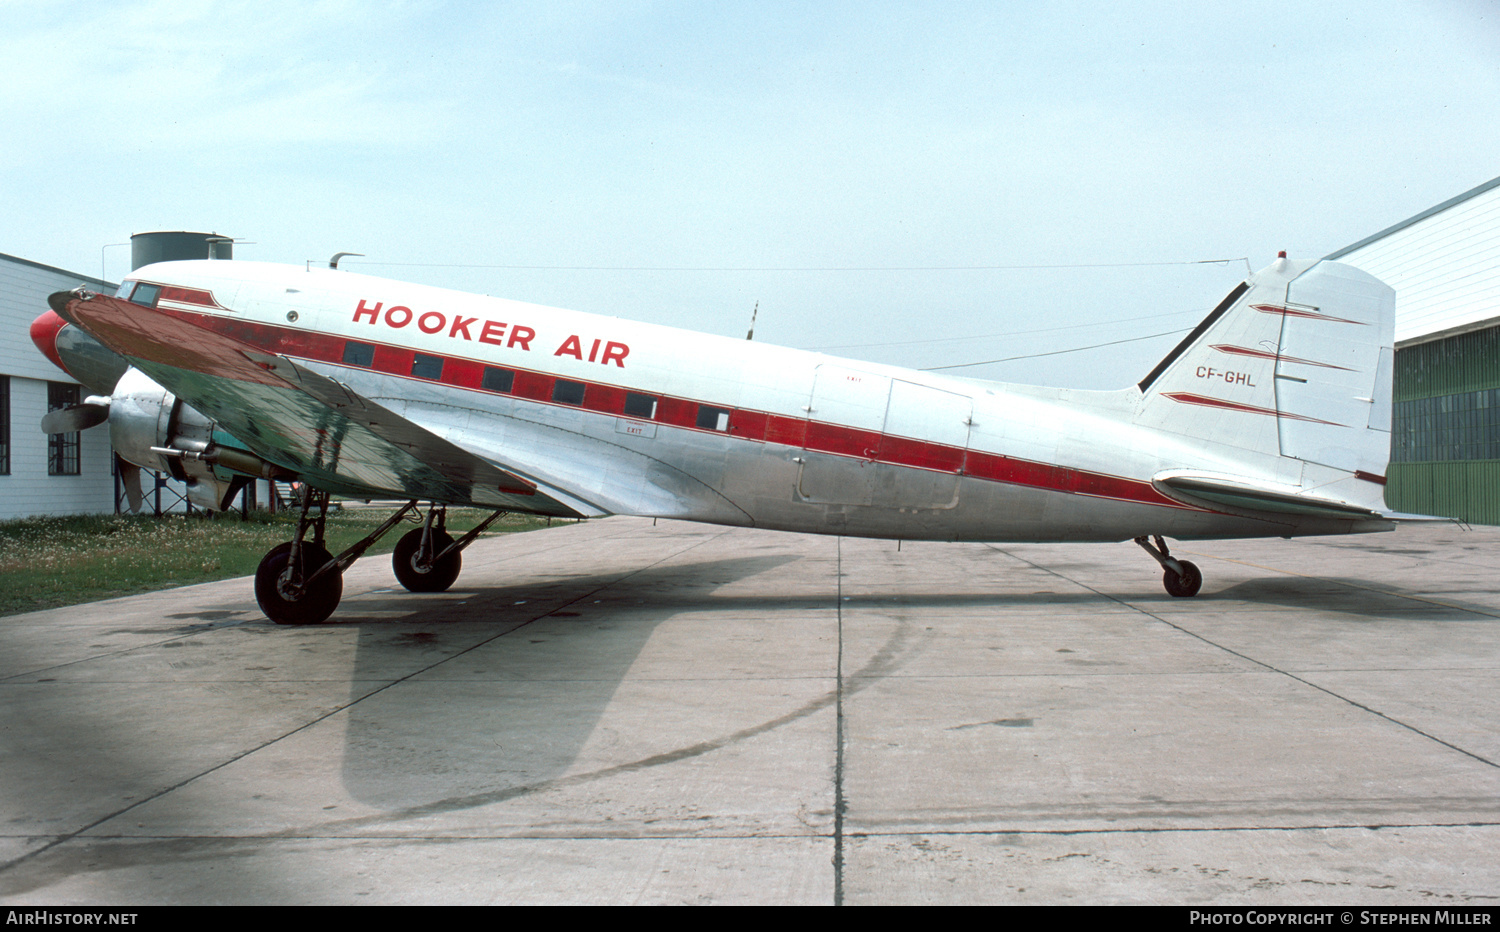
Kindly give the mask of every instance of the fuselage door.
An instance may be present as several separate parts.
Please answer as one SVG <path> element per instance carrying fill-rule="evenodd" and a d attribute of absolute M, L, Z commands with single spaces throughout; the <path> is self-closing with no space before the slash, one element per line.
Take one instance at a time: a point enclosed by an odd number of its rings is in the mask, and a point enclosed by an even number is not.
<path fill-rule="evenodd" d="M 798 478 L 797 495 L 804 501 L 826 504 L 862 505 L 898 509 L 943 509 L 955 507 L 967 451 L 973 402 L 968 396 L 827 363 L 817 369 L 809 410 L 803 461 Z"/>
<path fill-rule="evenodd" d="M 889 377 L 833 364 L 822 364 L 816 369 L 813 389 L 807 411 L 807 426 L 802 467 L 799 471 L 797 492 L 803 500 L 815 503 L 873 505 L 876 491 L 876 465 L 892 382 Z"/>
<path fill-rule="evenodd" d="M 945 509 L 957 506 L 960 481 L 965 464 L 972 417 L 972 400 L 969 396 L 899 380 L 892 380 L 880 459 L 893 467 L 888 489 L 881 489 L 880 494 L 889 496 L 896 507 Z"/>

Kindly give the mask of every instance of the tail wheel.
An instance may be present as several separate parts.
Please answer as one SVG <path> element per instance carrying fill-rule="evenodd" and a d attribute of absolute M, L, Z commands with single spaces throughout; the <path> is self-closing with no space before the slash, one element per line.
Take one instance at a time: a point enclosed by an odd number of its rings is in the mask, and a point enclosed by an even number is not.
<path fill-rule="evenodd" d="M 407 533 L 398 542 L 393 553 L 393 569 L 398 580 L 407 590 L 415 592 L 444 592 L 453 585 L 461 572 L 462 562 L 461 551 L 455 551 L 435 563 L 424 566 L 418 563 L 417 558 L 421 550 L 422 530 L 417 528 Z M 440 553 L 454 542 L 445 531 L 434 529 L 431 533 L 431 542 L 434 553 Z"/>
<path fill-rule="evenodd" d="M 1163 580 L 1165 589 L 1169 595 L 1180 598 L 1193 597 L 1200 591 L 1202 583 L 1202 573 L 1196 565 L 1188 561 L 1179 561 L 1182 571 L 1181 576 L 1170 569 L 1165 570 Z"/>
<path fill-rule="evenodd" d="M 287 542 L 272 549 L 261 561 L 255 575 L 255 590 L 257 601 L 268 618 L 279 625 L 303 625 L 320 623 L 327 619 L 338 606 L 342 593 L 342 575 L 336 571 L 328 572 L 299 591 L 291 588 L 283 577 L 290 565 L 292 542 Z M 333 558 L 323 547 L 304 542 L 299 553 L 300 575 L 304 579 Z"/>

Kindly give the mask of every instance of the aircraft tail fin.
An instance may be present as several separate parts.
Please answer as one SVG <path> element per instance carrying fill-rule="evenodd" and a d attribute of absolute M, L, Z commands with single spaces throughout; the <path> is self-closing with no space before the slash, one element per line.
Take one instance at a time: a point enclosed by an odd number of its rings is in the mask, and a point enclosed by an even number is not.
<path fill-rule="evenodd" d="M 1242 283 L 1142 381 L 1136 423 L 1225 447 L 1281 457 L 1278 478 L 1296 488 L 1324 487 L 1333 498 L 1363 508 L 1383 510 L 1383 484 L 1390 450 L 1394 291 L 1365 272 L 1329 261 L 1295 263 L 1282 259 Z"/>

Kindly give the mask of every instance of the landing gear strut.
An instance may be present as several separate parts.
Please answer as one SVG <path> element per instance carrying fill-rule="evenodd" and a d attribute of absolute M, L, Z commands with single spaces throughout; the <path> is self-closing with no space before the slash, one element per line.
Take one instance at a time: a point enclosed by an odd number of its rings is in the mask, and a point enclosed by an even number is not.
<path fill-rule="evenodd" d="M 325 620 L 337 606 L 342 594 L 341 572 L 324 546 L 324 532 L 329 495 L 304 486 L 297 531 L 294 540 L 274 547 L 261 561 L 255 575 L 256 599 L 267 617 L 277 624 L 314 624 Z M 309 526 L 314 532 L 312 541 L 305 540 Z M 316 517 L 308 517 L 315 503 L 317 507 Z"/>
<path fill-rule="evenodd" d="M 1174 597 L 1194 597 L 1199 591 L 1202 584 L 1202 573 L 1196 565 L 1188 561 L 1181 561 L 1172 557 L 1163 538 L 1159 535 L 1154 536 L 1154 547 L 1144 534 L 1133 541 L 1149 553 L 1162 567 L 1164 572 L 1163 583 L 1168 594 Z"/>
<path fill-rule="evenodd" d="M 279 625 L 317 624 L 330 616 L 339 603 L 342 593 L 342 577 L 338 571 L 322 571 L 332 559 L 322 544 L 292 541 L 276 546 L 264 557 L 256 570 L 255 589 L 257 600 L 267 617 Z"/>
<path fill-rule="evenodd" d="M 422 528 L 410 531 L 399 540 L 393 554 L 393 569 L 398 580 L 410 592 L 442 592 L 450 588 L 459 576 L 462 565 L 461 552 L 506 511 L 497 511 L 457 541 L 446 532 L 446 507 L 434 505 L 429 509 Z"/>
<path fill-rule="evenodd" d="M 255 592 L 260 607 L 274 623 L 286 625 L 317 624 L 327 619 L 338 606 L 342 593 L 342 573 L 418 505 L 415 500 L 408 502 L 373 532 L 335 557 L 327 551 L 323 538 L 330 495 L 304 486 L 296 538 L 273 549 L 262 559 L 255 576 Z M 403 536 L 396 548 L 394 563 L 397 578 L 408 591 L 439 592 L 451 587 L 462 567 L 461 552 L 506 511 L 497 511 L 456 542 L 445 532 L 446 507 L 434 504 L 429 508 L 422 527 Z M 306 539 L 311 528 L 312 540 Z"/>

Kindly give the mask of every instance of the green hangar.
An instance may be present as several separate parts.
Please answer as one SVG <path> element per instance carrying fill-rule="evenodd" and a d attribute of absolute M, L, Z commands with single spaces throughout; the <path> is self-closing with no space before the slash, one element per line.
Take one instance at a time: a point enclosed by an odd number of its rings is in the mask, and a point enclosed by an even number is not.
<path fill-rule="evenodd" d="M 1393 371 L 1392 452 L 1386 491 L 1387 505 L 1397 511 L 1453 517 L 1469 523 L 1500 524 L 1500 177 L 1327 256 L 1376 275 L 1396 290 L 1396 346 Z"/>

